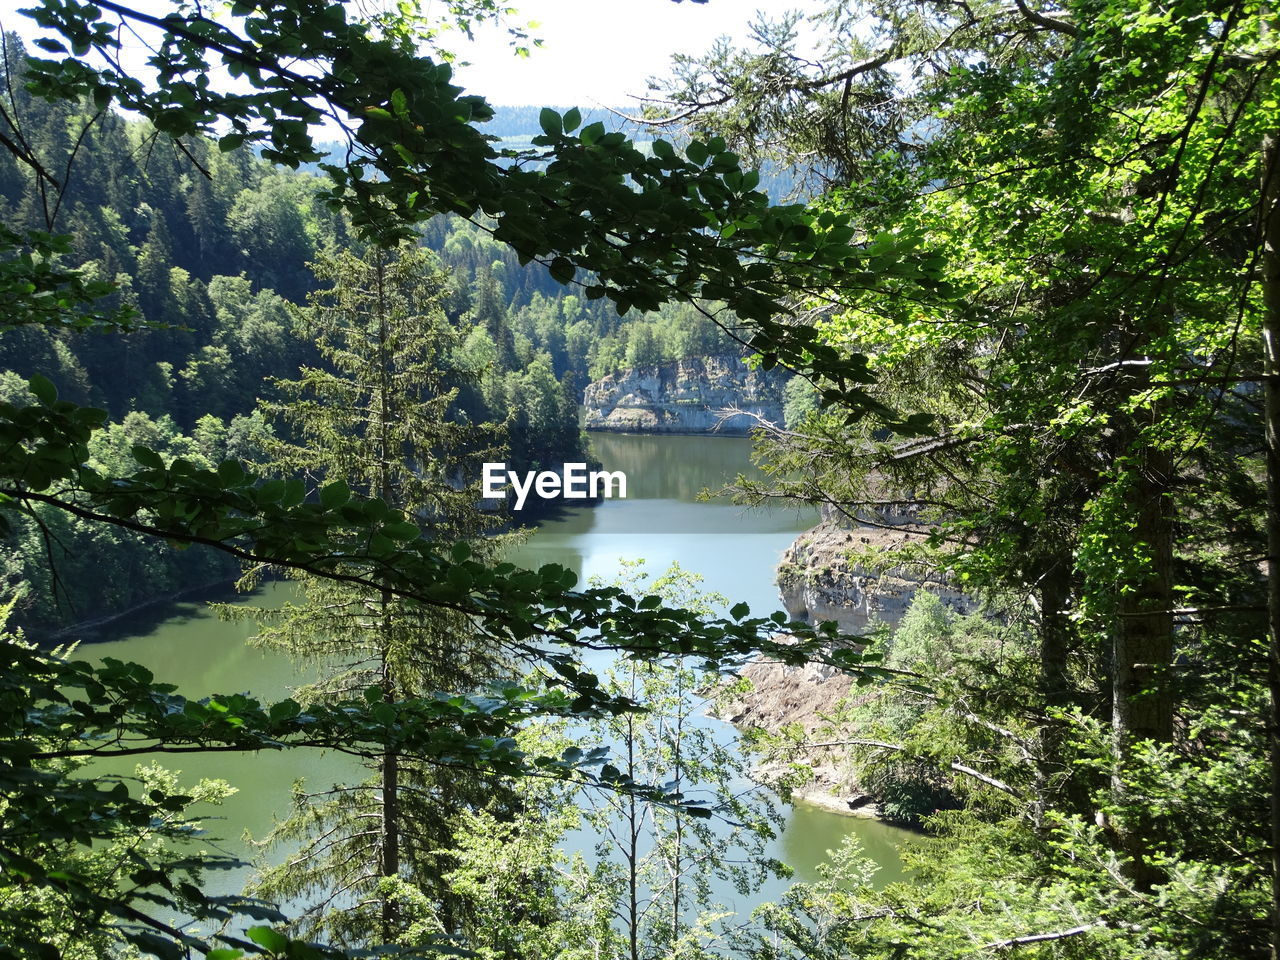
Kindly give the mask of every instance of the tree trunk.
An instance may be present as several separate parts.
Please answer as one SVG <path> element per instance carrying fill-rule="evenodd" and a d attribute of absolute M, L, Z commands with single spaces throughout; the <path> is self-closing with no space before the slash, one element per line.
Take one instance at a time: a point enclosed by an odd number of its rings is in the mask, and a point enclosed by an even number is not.
<path fill-rule="evenodd" d="M 1063 707 L 1071 702 L 1071 692 L 1067 669 L 1067 662 L 1070 645 L 1071 628 L 1068 607 L 1070 592 L 1070 557 L 1059 557 L 1052 560 L 1041 579 L 1040 590 L 1041 617 L 1040 650 L 1042 692 L 1046 704 L 1052 707 Z"/>
<path fill-rule="evenodd" d="M 1271 778 L 1270 819 L 1272 889 L 1271 958 L 1280 960 L 1280 137 L 1279 133 L 1265 136 L 1262 147 L 1262 196 L 1263 356 L 1267 485 L 1267 551 L 1266 570 L 1268 597 L 1269 683 L 1270 698 L 1269 729 Z"/>
<path fill-rule="evenodd" d="M 392 360 L 388 352 L 388 307 L 386 297 L 386 256 L 380 254 L 376 263 L 379 351 L 378 496 L 393 507 L 392 458 L 397 453 L 393 438 L 390 434 L 393 414 L 389 373 Z M 388 744 L 381 758 L 381 823 L 382 843 L 380 873 L 383 877 L 398 877 L 400 872 L 399 793 L 399 768 L 397 752 Z M 382 589 L 380 600 L 380 641 L 382 674 L 381 681 L 386 702 L 394 702 L 397 692 L 397 680 L 394 665 L 393 636 L 394 630 L 393 595 L 389 589 Z M 397 921 L 396 903 L 384 895 L 381 904 L 382 941 L 389 943 L 395 937 Z"/>
<path fill-rule="evenodd" d="M 382 846 L 379 870 L 382 877 L 397 877 L 400 872 L 399 797 L 398 793 L 399 777 L 398 753 L 388 747 L 381 759 L 381 788 L 382 792 L 381 821 Z M 381 901 L 381 919 L 383 942 L 391 942 L 395 935 L 398 916 L 395 901 L 385 897 Z M 383 681 L 386 701 L 393 702 L 395 695 L 393 684 L 394 678 L 388 665 L 384 662 Z M 389 594 L 384 594 L 384 604 L 389 600 Z"/>
<path fill-rule="evenodd" d="M 634 794 L 627 794 L 628 825 L 628 846 L 625 853 L 628 873 L 628 901 L 627 908 L 629 960 L 640 960 L 639 939 L 640 906 L 639 899 L 639 842 L 640 826 L 637 800 Z M 629 713 L 627 744 L 628 775 L 635 778 L 635 740 L 634 715 Z M 635 695 L 635 669 L 632 665 L 632 694 Z"/>
<path fill-rule="evenodd" d="M 681 937 L 682 904 L 683 850 L 683 815 L 678 809 L 673 811 L 674 829 L 674 864 L 672 910 L 672 949 L 677 948 Z M 672 780 L 677 794 L 682 792 L 683 761 L 681 752 L 684 716 L 684 659 L 677 662 L 677 707 L 673 748 L 673 773 Z"/>
<path fill-rule="evenodd" d="M 1170 484 L 1173 467 L 1169 453 L 1145 448 L 1137 452 L 1138 464 L 1134 497 L 1137 525 L 1134 547 L 1142 549 L 1150 563 L 1139 582 L 1128 584 L 1119 599 L 1114 637 L 1112 675 L 1112 733 L 1116 759 L 1111 788 L 1121 812 L 1113 823 L 1123 850 L 1131 857 L 1130 876 L 1139 886 L 1150 886 L 1163 878 L 1146 861 L 1146 819 L 1127 796 L 1125 776 L 1130 767 L 1134 745 L 1141 740 L 1169 741 L 1173 730 L 1173 700 L 1169 674 L 1173 656 L 1173 516 Z"/>
<path fill-rule="evenodd" d="M 1167 673 L 1172 660 L 1173 608 L 1172 575 L 1172 503 L 1169 493 L 1170 457 L 1162 451 L 1147 451 L 1142 456 L 1137 489 L 1138 543 L 1150 558 L 1150 569 L 1142 581 L 1120 597 L 1114 654 L 1114 676 L 1113 726 L 1121 756 L 1126 756 L 1132 743 L 1139 740 L 1168 740 L 1172 738 L 1173 701 Z"/>
<path fill-rule="evenodd" d="M 1041 699 L 1046 710 L 1062 709 L 1070 705 L 1073 699 L 1067 667 L 1072 629 L 1068 610 L 1071 562 L 1070 557 L 1059 557 L 1050 560 L 1039 579 L 1039 598 L 1041 614 L 1039 645 Z M 1038 732 L 1040 758 L 1037 767 L 1036 797 L 1033 808 L 1033 817 L 1038 828 L 1042 825 L 1045 814 L 1071 779 L 1063 777 L 1062 744 L 1063 724 L 1048 717 Z"/>

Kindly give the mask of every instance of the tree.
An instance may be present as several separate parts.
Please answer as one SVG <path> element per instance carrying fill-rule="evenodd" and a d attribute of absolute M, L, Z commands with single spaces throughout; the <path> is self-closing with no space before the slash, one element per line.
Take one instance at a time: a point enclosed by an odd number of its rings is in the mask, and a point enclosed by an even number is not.
<path fill-rule="evenodd" d="M 661 363 L 663 359 L 661 348 L 652 326 L 647 323 L 642 323 L 628 329 L 628 337 L 626 357 L 627 365 L 635 367 L 651 367 Z"/>
<path fill-rule="evenodd" d="M 203 780 L 189 787 L 179 788 L 175 775 L 157 766 L 139 764 L 133 777 L 102 777 L 99 786 L 128 790 L 128 783 L 136 783 L 141 792 L 172 798 L 166 809 L 157 808 L 153 817 L 146 823 L 123 821 L 108 825 L 92 848 L 58 836 L 48 838 L 64 868 L 98 896 L 110 896 L 116 887 L 133 881 L 137 863 L 145 858 L 161 876 L 188 867 L 191 881 L 199 883 L 202 873 L 190 869 L 194 862 L 189 848 L 200 832 L 201 823 L 192 816 L 190 807 L 201 803 L 216 804 L 235 790 L 223 781 Z M 93 960 L 116 947 L 116 938 L 100 923 L 100 917 L 82 911 L 82 899 L 50 884 L 24 891 L 12 884 L 0 889 L 0 934 L 4 943 L 22 945 L 34 929 L 48 937 L 42 949 L 69 960 Z M 5 631 L 2 636 L 6 647 L 27 651 L 33 679 L 42 680 L 40 665 L 72 652 L 60 647 L 45 655 L 23 640 L 21 633 Z M 12 600 L 0 609 L 0 629 L 4 626 L 15 605 Z M 82 761 L 70 764 L 73 770 L 84 766 Z M 218 861 L 209 859 L 204 866 L 215 867 Z"/>
<path fill-rule="evenodd" d="M 788 293 L 816 289 L 836 277 L 860 284 L 891 284 L 895 277 L 930 284 L 934 267 L 906 262 L 911 246 L 884 242 L 873 252 L 851 243 L 851 227 L 829 212 L 823 218 L 800 206 L 771 207 L 755 173 L 743 170 L 720 136 L 689 143 L 682 157 L 664 140 L 647 155 L 597 122 L 581 128 L 581 111 L 542 111 L 535 151 L 519 158 L 503 157 L 475 125 L 493 117 L 492 107 L 452 85 L 450 67 L 418 53 L 415 44 L 432 42 L 431 25 L 411 12 L 351 22 L 343 4 L 312 0 L 280 0 L 239 8 L 224 22 L 195 11 L 161 18 L 110 1 L 84 10 L 49 1 L 32 14 L 38 24 L 66 38 L 42 40 L 42 48 L 63 60 L 30 59 L 31 92 L 53 99 L 85 98 L 135 111 L 172 138 L 217 134 L 220 119 L 232 129 L 218 138 L 223 150 L 261 143 L 263 158 L 289 166 L 323 161 L 309 126 L 325 115 L 339 124 L 350 147 L 345 165 L 320 163 L 330 180 L 328 201 L 350 211 L 356 231 L 379 240 L 405 239 L 417 223 L 439 212 L 454 212 L 483 225 L 525 263 L 538 258 L 561 284 L 590 273 L 583 290 L 589 299 L 610 298 L 620 314 L 673 301 L 721 302 L 752 329 L 753 343 L 771 363 L 818 359 L 850 403 L 869 404 L 860 386 L 869 381 L 863 357 L 845 357 L 777 319 Z M 116 58 L 118 41 L 108 18 L 155 39 L 154 73 L 144 79 L 126 74 Z M 248 92 L 195 79 L 216 76 L 218 64 L 251 81 Z M 485 0 L 453 14 L 463 24 L 493 16 L 498 8 Z M 14 156 L 40 175 L 49 175 L 37 159 L 20 149 Z M 292 69 L 295 60 L 316 63 L 321 74 L 311 77 Z M 497 161 L 511 158 L 549 164 L 544 171 Z"/>
<path fill-rule="evenodd" d="M 311 201 L 304 179 L 277 174 L 265 177 L 251 190 L 245 190 L 238 194 L 227 216 L 226 224 L 249 269 L 267 286 L 291 301 L 300 302 L 308 292 L 305 282 L 298 281 L 306 275 L 297 269 L 298 264 L 310 261 L 315 254 L 313 238 L 308 234 L 304 211 Z M 251 256 L 254 250 L 269 251 L 269 257 Z"/>
<path fill-rule="evenodd" d="M 623 955 L 622 938 L 614 923 L 612 890 L 600 877 L 600 868 L 589 868 L 579 853 L 570 858 L 564 849 L 567 834 L 582 827 L 582 814 L 567 786 L 540 780 L 521 783 L 523 814 L 513 818 L 485 810 L 466 811 L 459 820 L 452 853 L 456 866 L 443 878 L 455 895 L 469 903 L 474 922 L 466 939 L 469 949 L 486 960 L 592 960 Z M 429 932 L 437 928 L 437 921 L 428 908 L 423 928 Z M 534 737 L 525 732 L 525 744 L 533 745 Z"/>
<path fill-rule="evenodd" d="M 604 794 L 589 799 L 593 810 L 587 817 L 600 838 L 597 847 L 604 882 L 612 893 L 614 917 L 626 940 L 624 956 L 632 960 L 715 956 L 709 944 L 724 935 L 712 885 L 722 883 L 744 896 L 787 868 L 763 857 L 764 844 L 772 838 L 777 814 L 749 780 L 738 756 L 693 718 L 707 709 L 699 692 L 715 686 L 719 678 L 692 669 L 681 659 L 668 666 L 629 658 L 603 674 L 604 688 L 644 706 L 644 713 L 627 713 L 597 726 L 595 743 L 618 753 L 622 772 L 638 782 L 667 782 L 678 797 L 703 797 L 726 819 L 719 823 L 696 820 L 678 808 L 646 803 L 641 798 Z M 698 591 L 699 578 L 675 565 L 651 582 L 643 561 L 626 561 L 615 583 L 631 593 L 707 616 L 725 597 Z"/>
<path fill-rule="evenodd" d="M 244 915 L 277 922 L 280 913 L 251 899 L 206 897 L 194 882 L 208 857 L 160 865 L 139 852 L 127 887 L 99 890 L 59 854 L 73 844 L 91 844 L 119 826 L 138 829 L 183 802 L 161 785 L 143 796 L 64 775 L 62 760 L 103 755 L 318 747 L 495 772 L 588 776 L 614 788 L 663 797 L 594 760 L 525 755 L 507 735 L 531 715 L 590 717 L 632 709 L 576 666 L 572 650 L 601 646 L 658 658 L 678 649 L 718 665 L 765 647 L 792 661 L 816 653 L 846 665 L 860 662 L 851 652 L 827 653 L 820 634 L 794 624 L 808 644 L 774 644 L 766 635 L 776 621 L 736 617 L 702 620 L 686 611 L 639 605 L 617 589 L 573 590 L 573 576 L 556 566 L 518 574 L 420 536 L 418 526 L 392 507 L 330 483 L 317 492 L 301 478 L 267 479 L 231 460 L 211 468 L 137 444 L 123 471 L 90 464 L 87 445 L 106 423 L 105 413 L 61 400 L 48 377 L 29 377 L 33 402 L 0 405 L 0 489 L 6 514 L 32 516 L 37 509 L 157 541 L 210 547 L 243 562 L 302 571 L 423 607 L 474 616 L 491 645 L 544 664 L 562 689 L 507 689 L 492 697 L 354 698 L 335 704 L 262 703 L 237 694 L 187 701 L 137 667 L 46 660 L 6 643 L 0 680 L 5 828 L 0 860 L 8 889 L 57 892 L 102 935 L 166 957 L 212 950 L 311 953 L 265 924 L 202 939 L 159 918 L 172 909 L 219 926 Z M 56 33 L 40 45 L 57 58 L 30 62 L 30 92 L 52 100 L 87 99 L 99 113 L 115 105 L 141 114 L 180 151 L 200 159 L 199 132 L 218 134 L 225 151 L 249 142 L 287 166 L 321 159 L 307 125 L 327 111 L 344 124 L 351 148 L 347 164 L 328 166 L 331 200 L 351 212 L 355 229 L 385 242 L 410 236 L 414 223 L 440 210 L 495 216 L 494 235 L 527 259 L 543 258 L 561 283 L 589 271 L 588 297 L 610 296 L 621 312 L 674 299 L 719 298 L 758 327 L 759 345 L 784 360 L 815 350 L 855 396 L 866 377 L 864 365 L 790 335 L 773 317 L 780 295 L 832 271 L 871 280 L 866 251 L 849 245 L 841 222 L 796 208 L 772 209 L 720 140 L 691 143 L 682 157 L 666 144 L 649 156 L 594 123 L 581 129 L 577 110 L 541 114 L 551 175 L 499 162 L 498 152 L 471 123 L 492 115 L 487 105 L 450 85 L 448 69 L 413 49 L 433 32 L 411 9 L 353 24 L 344 5 L 292 0 L 236 8 L 224 23 L 192 10 L 158 18 L 109 2 L 84 7 L 50 0 L 35 11 L 36 22 Z M 33 324 L 117 330 L 133 322 L 128 312 L 94 305 L 111 286 L 57 266 L 66 241 L 6 231 L 1 238 L 7 328 Z M 135 76 L 121 67 L 112 17 L 154 40 L 153 76 Z M 20 138 L 6 135 L 4 146 L 50 199 L 68 187 Z M 40 951 L 41 930 L 20 926 L 9 954 Z M 496 10 L 481 1 L 450 13 L 465 25 Z M 917 272 L 879 251 L 876 265 L 916 276 Z M 56 204 L 46 206 L 46 227 L 57 219 Z M 795 273 L 774 270 L 777 260 L 793 263 Z"/>
<path fill-rule="evenodd" d="M 894 524 L 894 516 L 931 523 L 929 543 L 880 560 L 945 568 L 967 589 L 996 599 L 1033 630 L 1038 660 L 1020 675 L 976 684 L 944 703 L 970 717 L 973 755 L 987 758 L 990 732 L 1032 720 L 1040 731 L 1027 759 L 992 771 L 1028 798 L 1019 808 L 1031 843 L 1048 843 L 1041 881 L 1091 902 L 1139 915 L 1151 891 L 1201 904 L 1206 890 L 1189 876 L 1215 876 L 1252 931 L 1280 909 L 1258 901 L 1268 844 L 1251 816 L 1225 815 L 1210 830 L 1159 810 L 1160 779 L 1177 776 L 1185 797 L 1222 797 L 1213 780 L 1226 763 L 1249 773 L 1231 789 L 1237 811 L 1260 809 L 1259 662 L 1247 643 L 1262 627 L 1259 532 L 1261 422 L 1254 368 L 1242 348 L 1261 326 L 1259 141 L 1275 125 L 1273 50 L 1259 6 L 1227 3 L 1187 16 L 1128 2 L 1016 8 L 894 5 L 883 10 L 885 43 L 818 64 L 789 55 L 795 39 L 780 31 L 755 55 L 719 50 L 687 76 L 727 76 L 716 104 L 690 84 L 675 94 L 701 128 L 751 138 L 773 141 L 813 113 L 841 143 L 818 157 L 840 186 L 825 203 L 859 213 L 867 236 L 918 236 L 920 254 L 944 262 L 941 285 L 895 296 L 848 286 L 833 289 L 814 326 L 820 340 L 871 355 L 881 404 L 933 414 L 936 434 L 921 440 L 850 422 L 839 392 L 819 391 L 828 408 L 774 446 L 775 482 L 755 495 L 795 494 L 844 512 L 851 523 Z M 857 99 L 896 81 L 875 71 L 896 60 L 918 82 L 895 92 L 897 118 L 888 131 Z M 1243 936 L 1206 948 L 1255 955 L 1259 938 Z M 838 43 L 857 20 L 835 4 L 828 13 Z M 1208 943 L 1190 923 L 1165 933 L 1168 943 Z M 1095 875 L 1056 866 L 1058 849 L 1096 865 Z M 1194 681 L 1233 663 L 1235 681 L 1218 686 Z M 1116 939 L 1087 925 L 1064 923 L 1072 937 Z M 739 72 L 751 63 L 773 81 L 760 86 Z M 783 140 L 796 150 L 812 143 L 798 130 Z M 1252 863 L 1253 882 L 1234 871 L 1237 857 Z M 1136 934 L 1130 950 L 1157 949 Z"/>
<path fill-rule="evenodd" d="M 493 435 L 490 427 L 456 422 L 454 406 L 462 371 L 449 367 L 458 339 L 439 303 L 449 279 L 432 256 L 419 249 L 386 250 L 374 247 L 360 257 L 348 252 L 325 256 L 313 266 L 322 285 L 302 319 L 306 335 L 315 341 L 324 366 L 302 368 L 300 380 L 275 382 L 284 399 L 266 406 L 292 440 L 273 444 L 267 455 L 280 476 L 312 475 L 326 491 L 351 490 L 384 503 L 433 543 L 471 543 L 477 557 L 492 553 L 492 545 L 476 543 L 495 521 L 476 510 L 478 462 L 497 455 L 480 444 Z M 440 774 L 427 765 L 404 758 L 390 745 L 371 760 L 371 779 L 359 784 L 296 790 L 294 811 L 265 842 L 301 846 L 285 863 L 265 869 L 252 888 L 266 899 L 307 903 L 297 925 L 308 935 L 341 945 L 398 941 L 406 929 L 398 907 L 403 887 L 417 891 L 432 904 L 444 932 L 459 933 L 458 903 L 443 884 L 456 821 L 467 809 L 500 808 L 506 792 L 491 778 Z M 302 599 L 277 611 L 253 610 L 263 629 L 255 642 L 277 647 L 321 669 L 322 677 L 299 692 L 300 702 L 341 702 L 363 694 L 389 703 L 438 691 L 475 693 L 509 672 L 483 645 L 465 614 L 404 604 L 385 588 L 377 590 L 305 575 L 299 577 Z"/>
<path fill-rule="evenodd" d="M 5 731 L 0 769 L 5 831 L 0 853 L 6 890 L 57 893 L 106 937 L 167 957 L 222 947 L 260 953 L 287 950 L 289 939 L 260 922 L 245 935 L 219 934 L 211 941 L 173 927 L 155 913 L 176 911 L 219 926 L 237 917 L 279 921 L 281 914 L 257 900 L 206 897 L 191 880 L 218 861 L 197 855 L 166 866 L 135 860 L 131 887 L 100 890 L 59 855 L 60 850 L 112 836 L 120 825 L 137 829 L 186 801 L 159 788 L 140 798 L 91 778 L 67 778 L 62 762 L 78 758 L 205 751 L 328 748 L 373 758 L 392 750 L 401 758 L 453 769 L 590 779 L 609 787 L 658 798 L 664 794 L 632 781 L 597 757 L 529 755 L 509 735 L 533 716 L 589 718 L 634 708 L 628 701 L 607 694 L 577 663 L 574 650 L 608 648 L 656 658 L 677 650 L 723 665 L 765 648 L 791 663 L 815 654 L 845 665 L 860 662 L 848 652 L 828 653 L 822 634 L 795 623 L 805 644 L 775 644 L 767 634 L 786 619 L 700 618 L 688 612 L 638 603 L 615 588 L 574 591 L 572 574 L 554 566 L 526 572 L 476 561 L 462 544 L 451 547 L 421 538 L 419 526 L 381 500 L 356 497 L 342 484 L 330 483 L 310 499 L 303 479 L 269 479 L 231 461 L 210 470 L 182 456 L 170 461 L 140 443 L 116 471 L 90 461 L 89 442 L 105 428 L 106 415 L 59 399 L 51 381 L 37 377 L 0 409 L 6 439 L 0 470 L 7 515 L 20 518 L 44 509 L 105 532 L 126 531 L 149 540 L 204 546 L 246 563 L 303 571 L 429 609 L 468 614 L 493 648 L 543 664 L 552 680 L 546 688 L 507 688 L 488 696 L 411 697 L 388 703 L 383 694 L 303 707 L 292 700 L 269 705 L 238 694 L 187 700 L 137 666 L 112 662 L 100 667 L 37 656 L 10 643 L 1 647 L 0 712 Z M 116 318 L 93 311 L 95 293 L 76 276 L 28 256 L 11 240 L 1 279 L 19 289 L 10 320 L 110 326 Z M 39 927 L 19 926 L 8 955 L 30 956 L 45 939 Z M 51 294 L 28 302 L 32 289 Z"/>

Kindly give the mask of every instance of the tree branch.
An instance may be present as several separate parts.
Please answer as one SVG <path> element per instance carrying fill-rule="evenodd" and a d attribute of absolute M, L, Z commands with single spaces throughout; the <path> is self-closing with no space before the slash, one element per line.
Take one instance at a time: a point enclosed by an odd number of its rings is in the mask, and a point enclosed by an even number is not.
<path fill-rule="evenodd" d="M 1060 940 L 1085 934 L 1099 928 L 1104 928 L 1109 924 L 1103 920 L 1096 921 L 1060 931 L 1022 936 L 985 944 L 981 949 L 990 950 L 1001 950 L 1047 942 Z"/>
<path fill-rule="evenodd" d="M 1067 22 L 1046 16 L 1029 8 L 1024 0 L 1015 0 L 1016 6 L 1025 19 L 1048 30 L 1065 34 L 1072 37 L 1079 37 L 1079 32 L 1078 28 Z"/>
<path fill-rule="evenodd" d="M 949 763 L 949 769 L 968 776 L 1011 796 L 1019 798 L 1023 795 L 1016 788 L 983 773 L 970 766 L 953 761 Z M 848 746 L 868 746 L 898 752 L 909 753 L 908 748 L 902 745 L 876 740 L 855 738 L 848 739 L 805 744 L 809 748 Z"/>

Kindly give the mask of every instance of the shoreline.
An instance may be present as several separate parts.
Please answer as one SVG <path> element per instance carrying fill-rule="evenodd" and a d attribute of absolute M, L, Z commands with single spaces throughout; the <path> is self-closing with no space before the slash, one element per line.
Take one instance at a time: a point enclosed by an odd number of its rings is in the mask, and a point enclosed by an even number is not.
<path fill-rule="evenodd" d="M 607 427 L 593 426 L 587 425 L 582 428 L 587 434 L 596 433 L 620 436 L 652 437 L 657 436 L 678 436 L 723 438 L 738 439 L 749 438 L 752 430 L 757 429 L 753 427 L 741 432 L 736 432 L 720 430 L 654 430 L 614 429 Z"/>
<path fill-rule="evenodd" d="M 226 591 L 233 588 L 239 577 L 218 578 L 219 579 L 148 599 L 115 613 L 84 619 L 48 632 L 25 631 L 28 637 L 41 649 L 67 642 L 92 643 L 105 642 L 109 639 L 92 634 L 154 609 L 196 598 L 200 595 Z M 83 631 L 89 635 L 76 637 L 71 635 Z"/>
<path fill-rule="evenodd" d="M 854 799 L 864 801 L 856 804 L 854 800 L 843 799 L 838 795 L 819 787 L 803 788 L 792 790 L 790 803 L 794 806 L 801 805 L 817 809 L 840 816 L 876 821 L 893 826 L 900 826 L 885 819 L 881 813 L 878 802 L 870 797 L 860 797 Z"/>

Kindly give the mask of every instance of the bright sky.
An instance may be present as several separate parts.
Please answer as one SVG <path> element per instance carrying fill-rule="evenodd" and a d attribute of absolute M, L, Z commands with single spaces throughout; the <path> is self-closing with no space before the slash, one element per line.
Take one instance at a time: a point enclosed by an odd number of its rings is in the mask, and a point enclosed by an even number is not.
<path fill-rule="evenodd" d="M 673 53 L 702 54 L 722 34 L 743 41 L 758 9 L 775 16 L 792 9 L 814 10 L 814 0 L 710 0 L 706 3 L 676 2 L 672 0 L 512 0 L 519 13 L 511 19 L 517 23 L 537 22 L 541 26 L 531 33 L 545 42 L 526 59 L 518 58 L 507 44 L 506 34 L 496 28 L 477 32 L 476 44 L 459 44 L 459 56 L 472 64 L 458 70 L 457 80 L 470 91 L 484 95 L 490 102 L 513 105 L 624 105 L 633 102 L 629 97 L 646 94 L 646 79 L 664 73 Z"/>
<path fill-rule="evenodd" d="M 701 54 L 722 34 L 743 41 L 757 9 L 776 15 L 792 9 L 814 10 L 820 0 L 710 0 L 706 3 L 666 0 L 510 0 L 518 12 L 510 21 L 519 25 L 534 21 L 541 25 L 531 33 L 545 42 L 525 60 L 515 56 L 504 30 L 488 27 L 477 31 L 475 44 L 460 37 L 455 41 L 456 53 L 471 65 L 458 69 L 457 82 L 497 105 L 629 105 L 632 95 L 645 95 L 647 78 L 663 74 L 673 53 Z M 0 0 L 0 25 L 29 39 L 38 34 L 33 23 L 16 11 L 32 4 L 32 0 Z M 135 0 L 129 5 L 156 13 L 171 7 L 164 0 Z M 427 10 L 444 0 L 421 0 Z"/>

